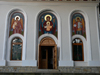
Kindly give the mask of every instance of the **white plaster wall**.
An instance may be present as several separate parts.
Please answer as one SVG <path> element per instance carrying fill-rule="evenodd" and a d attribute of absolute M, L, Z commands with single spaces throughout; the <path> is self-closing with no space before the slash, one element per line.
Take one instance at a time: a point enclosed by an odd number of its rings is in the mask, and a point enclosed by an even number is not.
<path fill-rule="evenodd" d="M 99 61 L 100 57 L 99 59 L 99 49 L 98 40 L 99 42 L 97 31 L 98 28 L 96 27 L 98 26 L 96 22 L 96 7 L 97 3 L 74 3 L 60 2 L 62 3 L 58 2 L 53 2 L 55 3 L 51 2 L 19 2 L 21 3 L 17 2 L 0 2 L 0 18 L 1 16 L 0 20 L 1 24 L 0 22 L 0 60 L 4 60 L 2 58 L 3 54 L 2 56 L 3 48 L 4 40 L 5 40 L 4 38 L 6 22 L 5 22 L 7 17 L 6 17 L 9 12 L 9 10 L 16 8 L 22 9 L 26 12 L 27 16 L 27 36 L 26 53 L 25 60 L 32 62 L 30 61 L 32 60 L 36 60 L 33 58 L 36 58 L 34 54 L 35 45 L 34 41 L 35 43 L 35 33 L 36 19 L 38 13 L 39 15 L 40 11 L 44 10 L 49 9 L 55 12 L 57 12 L 57 14 L 59 14 L 61 22 L 62 23 L 58 25 L 61 25 L 61 49 L 60 47 L 61 53 L 61 61 L 64 61 L 60 63 L 60 66 L 68 66 L 73 66 L 73 63 L 68 63 L 68 65 L 67 64 L 66 62 L 71 61 L 72 61 L 72 59 L 71 46 L 69 42 L 71 42 L 71 38 L 70 29 L 69 29 L 71 25 L 69 24 L 69 20 L 68 20 L 70 15 L 72 11 L 76 10 L 80 10 L 85 12 L 88 16 L 89 20 L 90 38 L 92 55 L 92 60 L 95 61 Z M 37 66 L 37 63 L 35 63 L 34 66 Z M 26 63 L 27 65 L 28 67 L 28 63 Z M 6 52 L 8 51 L 4 51 Z M 6 54 L 8 53 L 4 53 Z"/>
<path fill-rule="evenodd" d="M 89 20 L 90 20 L 90 37 L 91 39 L 90 40 L 91 41 L 92 59 L 93 61 L 98 61 L 99 60 L 99 46 L 98 46 L 98 42 L 100 41 L 98 39 L 99 37 L 98 36 L 99 35 L 97 31 L 98 31 L 98 24 L 96 22 L 98 22 L 96 21 L 97 20 L 97 14 L 95 10 L 96 8 L 95 7 L 91 8 L 91 10 L 94 10 L 94 11 L 91 11 L 91 14 L 88 14 L 89 17 Z M 86 12 L 89 13 L 89 11 Z M 92 14 L 92 17 L 91 17 Z M 92 18 L 92 17 L 94 17 Z M 93 14 L 94 14 L 94 15 Z"/>
<path fill-rule="evenodd" d="M 2 4 L 0 8 L 2 10 L 4 10 L 0 12 L 1 15 L 0 16 L 3 18 L 0 18 L 1 22 L 0 20 L 1 24 L 0 22 L 0 60 L 2 60 L 3 52 L 3 46 L 5 38 L 4 39 L 5 29 L 6 27 L 5 26 L 6 22 L 5 24 L 6 19 L 7 9 L 4 9 L 2 6 Z M 6 7 L 6 6 L 5 5 L 5 7 Z M 6 11 L 6 12 L 5 13 L 5 11 Z"/>

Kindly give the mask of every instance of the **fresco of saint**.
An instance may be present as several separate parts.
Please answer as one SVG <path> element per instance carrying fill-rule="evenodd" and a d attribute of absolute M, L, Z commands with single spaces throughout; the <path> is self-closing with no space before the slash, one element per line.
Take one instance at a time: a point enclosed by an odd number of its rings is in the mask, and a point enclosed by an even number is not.
<path fill-rule="evenodd" d="M 50 14 L 45 14 L 40 17 L 39 28 L 39 36 L 43 34 L 47 34 L 46 33 L 55 35 L 57 38 L 57 21 L 56 17 L 52 14 L 48 13 Z"/>
<path fill-rule="evenodd" d="M 72 21 L 73 23 L 72 24 L 72 28 L 73 32 L 72 33 L 73 35 L 78 34 L 83 36 L 86 37 L 85 27 L 85 23 L 84 18 L 81 14 L 77 14 L 73 15 Z"/>
<path fill-rule="evenodd" d="M 19 17 L 16 17 L 14 21 L 14 18 L 12 19 L 11 28 L 13 28 L 13 34 L 17 33 L 21 34 L 21 32 L 23 28 L 23 23 L 22 19 L 19 19 Z"/>
<path fill-rule="evenodd" d="M 16 14 L 18 15 L 13 15 L 12 19 L 11 20 L 10 33 L 10 35 L 18 33 L 18 34 L 22 34 L 23 36 L 23 20 L 20 15 Z"/>

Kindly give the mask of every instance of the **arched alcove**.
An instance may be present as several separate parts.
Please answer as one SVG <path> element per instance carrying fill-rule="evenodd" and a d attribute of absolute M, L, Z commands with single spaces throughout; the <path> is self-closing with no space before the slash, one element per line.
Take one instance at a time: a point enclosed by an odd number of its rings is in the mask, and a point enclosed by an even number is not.
<path fill-rule="evenodd" d="M 21 39 L 23 42 L 24 38 L 21 34 L 14 34 L 10 36 L 8 42 L 8 48 L 7 46 L 8 50 L 7 48 L 6 60 L 9 61 L 10 61 L 10 60 L 11 56 L 10 58 L 11 54 L 11 50 L 12 40 L 17 37 Z M 22 52 L 23 55 L 23 50 Z M 23 47 L 21 48 L 23 49 Z M 22 58 L 21 59 L 22 61 Z"/>
<path fill-rule="evenodd" d="M 87 51 L 86 51 L 87 50 L 87 42 L 86 42 L 86 39 L 82 35 L 75 35 L 72 37 L 72 41 L 74 40 L 75 38 L 78 38 L 81 39 L 82 42 L 83 43 L 83 52 L 84 52 L 84 55 L 83 56 L 84 56 L 84 62 L 87 62 Z M 73 43 L 73 42 L 72 42 Z"/>
<path fill-rule="evenodd" d="M 9 42 L 11 42 L 10 38 L 11 40 L 12 36 L 15 37 L 15 36 L 21 38 L 23 41 L 23 45 L 22 49 L 23 47 L 22 56 L 22 60 L 26 59 L 25 58 L 26 44 L 26 36 L 27 26 L 26 28 L 27 24 L 26 26 L 27 21 L 26 18 L 27 20 L 26 16 L 27 18 L 25 11 L 23 9 L 16 8 L 12 9 L 9 11 L 8 12 L 6 18 L 5 33 L 5 34 L 4 38 L 5 36 L 4 41 L 3 56 L 2 60 L 3 58 L 3 60 L 7 60 L 7 64 L 9 67 L 9 65 L 13 66 L 13 62 L 10 61 L 10 56 L 8 59 L 7 55 L 8 56 L 10 55 L 7 53 L 10 53 L 6 51 L 9 51 L 10 48 L 9 47 L 10 45 L 8 44 L 12 44 Z M 20 29 L 22 30 L 18 31 L 15 30 L 17 32 L 12 32 L 15 31 L 13 30 L 17 28 L 14 26 L 18 26 L 18 24 L 20 28 L 21 27 Z M 18 62 L 14 62 L 14 63 L 18 63 L 20 64 L 15 64 L 21 66 L 22 65 L 21 62 L 22 61 Z M 18 22 L 17 20 L 18 18 Z"/>
<path fill-rule="evenodd" d="M 51 10 L 48 10 L 48 9 L 47 10 L 43 10 L 39 12 L 39 13 L 37 14 L 37 18 L 36 19 L 35 31 L 34 32 L 35 32 L 35 39 L 34 40 L 35 40 L 35 42 L 34 45 L 36 46 L 34 47 L 34 60 L 37 60 L 37 55 L 36 54 L 38 54 L 38 46 L 39 46 L 38 40 L 39 41 L 39 39 L 42 36 L 42 37 L 48 37 L 49 36 L 49 37 L 52 37 L 52 36 L 56 38 L 56 42 L 57 42 L 57 48 L 59 47 L 61 49 L 61 25 L 60 25 L 60 18 L 59 15 L 55 12 Z M 53 17 L 50 23 L 54 21 L 56 22 L 57 25 L 56 25 L 57 29 L 56 32 L 57 32 L 57 36 L 52 33 L 46 33 L 44 34 L 42 33 L 42 35 L 39 35 L 39 28 L 40 28 L 39 25 L 41 24 L 41 22 L 44 22 L 43 25 L 45 25 L 45 23 L 46 21 L 44 21 L 43 19 L 47 19 L 45 18 L 47 14 L 47 16 L 49 15 L 49 18 L 50 16 L 52 17 L 51 15 L 53 15 L 56 19 L 55 21 Z M 44 17 L 42 15 L 44 15 Z M 42 21 L 40 22 L 40 20 Z M 42 20 L 41 19 L 42 19 Z M 47 30 L 48 31 L 48 30 Z M 54 31 L 55 32 L 55 31 Z M 57 31 L 58 31 L 58 32 Z"/>
<path fill-rule="evenodd" d="M 88 53 L 87 52 L 88 51 L 87 48 L 88 46 L 87 46 L 87 42 L 86 39 L 82 35 L 75 35 L 72 37 L 72 44 L 73 44 L 73 40 L 77 38 L 81 39 L 82 42 L 82 46 L 83 46 L 83 56 L 85 56 L 83 57 L 85 59 L 81 61 L 74 61 L 74 66 L 88 66 Z M 72 51 L 72 56 L 73 56 L 73 51 Z M 74 46 L 72 45 L 72 47 Z M 72 50 L 73 50 L 73 49 Z"/>
<path fill-rule="evenodd" d="M 73 40 L 73 37 L 80 38 L 80 39 L 84 39 L 84 41 L 82 40 L 83 41 L 83 44 L 85 48 L 84 48 L 84 54 L 86 54 L 86 58 L 84 57 L 84 62 L 86 62 L 86 64 L 83 63 L 85 66 L 88 65 L 87 62 L 91 60 L 91 43 L 90 43 L 90 30 L 89 30 L 89 19 L 88 19 L 88 16 L 87 13 L 84 10 L 77 9 L 73 10 L 70 12 L 69 19 L 68 19 L 69 21 L 68 22 L 71 25 L 69 26 L 69 31 L 71 32 L 69 33 L 70 34 L 69 37 L 71 38 L 69 42 L 70 45 L 70 54 L 71 54 L 71 60 L 72 60 L 72 40 Z M 85 25 L 85 33 L 86 33 L 86 37 L 84 35 L 76 34 L 74 35 L 72 34 L 73 31 L 72 31 L 73 26 L 72 25 L 74 25 L 73 22 L 72 22 L 73 20 L 72 20 L 72 16 L 75 15 L 75 13 L 78 13 L 82 15 L 84 20 L 84 25 Z M 83 36 L 82 38 L 79 37 Z M 89 46 L 87 47 L 87 45 Z M 85 42 L 85 45 L 84 42 Z M 87 38 L 85 39 L 85 38 Z M 73 35 L 73 36 L 72 35 Z M 87 52 L 86 52 L 87 51 Z"/>

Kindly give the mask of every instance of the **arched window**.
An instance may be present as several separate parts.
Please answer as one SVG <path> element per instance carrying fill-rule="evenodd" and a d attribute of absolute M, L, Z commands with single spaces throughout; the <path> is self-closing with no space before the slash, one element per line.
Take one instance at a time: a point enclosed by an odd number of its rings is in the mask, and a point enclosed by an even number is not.
<path fill-rule="evenodd" d="M 13 39 L 11 43 L 11 60 L 22 60 L 22 45 L 23 43 L 21 39 L 17 37 Z"/>
<path fill-rule="evenodd" d="M 9 36 L 12 36 L 10 35 L 18 33 L 24 35 L 24 15 L 20 12 L 13 12 L 10 16 L 10 23 Z"/>
<path fill-rule="evenodd" d="M 72 36 L 76 34 L 84 36 L 86 39 L 86 34 L 85 25 L 85 21 L 84 16 L 80 13 L 74 13 L 72 16 L 72 23 L 71 21 L 72 25 Z"/>
<path fill-rule="evenodd" d="M 72 41 L 73 51 L 73 61 L 84 61 L 84 56 L 83 47 L 83 43 L 81 39 L 77 38 Z"/>
<path fill-rule="evenodd" d="M 52 34 L 57 37 L 58 35 L 57 23 L 57 19 L 55 15 L 53 13 L 47 12 L 45 12 L 41 14 L 39 18 L 39 36 L 41 36 L 43 34 Z"/>

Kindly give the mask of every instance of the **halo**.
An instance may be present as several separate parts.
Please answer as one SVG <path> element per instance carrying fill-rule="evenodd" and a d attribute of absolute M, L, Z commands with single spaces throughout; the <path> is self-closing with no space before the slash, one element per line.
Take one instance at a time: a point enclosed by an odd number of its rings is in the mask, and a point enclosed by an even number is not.
<path fill-rule="evenodd" d="M 20 21 L 20 16 L 16 16 L 15 17 L 15 21 L 17 17 L 19 18 L 18 21 L 19 19 Z"/>
<path fill-rule="evenodd" d="M 77 18 L 79 18 L 81 22 L 81 18 L 80 17 L 76 17 L 75 19 L 77 22 Z"/>
<path fill-rule="evenodd" d="M 50 22 L 52 20 L 52 16 L 48 14 L 48 15 L 47 14 L 44 18 L 46 22 L 47 15 L 48 16 L 50 17 Z"/>

